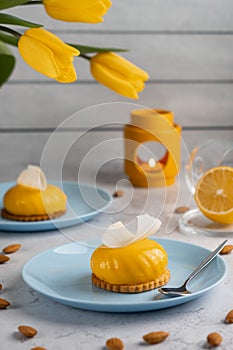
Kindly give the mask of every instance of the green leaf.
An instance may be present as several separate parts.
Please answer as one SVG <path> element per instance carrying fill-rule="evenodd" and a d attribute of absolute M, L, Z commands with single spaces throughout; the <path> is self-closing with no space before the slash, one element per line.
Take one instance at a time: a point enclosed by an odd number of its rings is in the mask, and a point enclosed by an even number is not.
<path fill-rule="evenodd" d="M 0 10 L 21 5 L 28 2 L 28 0 L 0 0 Z"/>
<path fill-rule="evenodd" d="M 14 46 L 18 46 L 18 41 L 19 39 L 14 36 L 13 36 L 6 34 L 5 34 L 0 31 L 0 41 L 7 43 Z"/>
<path fill-rule="evenodd" d="M 129 50 L 117 48 L 103 48 L 88 46 L 86 46 L 70 43 L 67 44 L 75 48 L 80 51 L 81 54 L 95 53 L 100 52 L 126 52 Z"/>
<path fill-rule="evenodd" d="M 41 27 L 42 25 L 35 23 L 24 20 L 15 16 L 10 15 L 8 14 L 0 13 L 0 23 L 3 24 L 7 24 L 16 25 L 33 28 L 36 27 Z"/>
<path fill-rule="evenodd" d="M 12 54 L 10 50 L 4 43 L 0 42 L 0 86 L 1 86 L 7 81 L 13 70 L 15 65 L 15 58 Z"/>

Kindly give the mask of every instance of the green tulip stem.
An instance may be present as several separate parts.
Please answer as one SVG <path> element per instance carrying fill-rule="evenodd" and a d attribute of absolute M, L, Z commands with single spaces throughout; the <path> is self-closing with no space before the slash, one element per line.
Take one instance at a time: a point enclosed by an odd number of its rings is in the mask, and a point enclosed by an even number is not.
<path fill-rule="evenodd" d="M 14 36 L 2 33 L 1 31 L 0 34 L 0 44 L 1 42 L 1 41 L 5 43 L 9 44 L 13 46 L 17 46 L 16 47 L 18 46 L 18 41 L 19 39 Z"/>
<path fill-rule="evenodd" d="M 88 60 L 92 60 L 90 59 L 92 58 L 84 54 L 81 54 L 78 56 Z"/>
<path fill-rule="evenodd" d="M 43 1 L 37 0 L 35 1 L 30 1 L 22 4 L 23 6 L 26 5 L 34 5 L 43 4 Z"/>
<path fill-rule="evenodd" d="M 18 32 L 10 28 L 3 26 L 0 25 L 0 31 L 3 31 L 13 35 L 14 36 L 18 38 L 21 37 L 21 34 Z"/>

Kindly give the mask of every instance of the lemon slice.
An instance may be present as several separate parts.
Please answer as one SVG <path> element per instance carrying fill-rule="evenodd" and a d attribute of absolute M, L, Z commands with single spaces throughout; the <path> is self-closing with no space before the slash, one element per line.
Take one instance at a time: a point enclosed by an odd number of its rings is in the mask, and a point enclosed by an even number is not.
<path fill-rule="evenodd" d="M 194 197 L 197 205 L 200 210 L 205 216 L 213 221 L 224 224 L 233 224 L 233 168 L 226 166 L 220 166 L 209 170 L 200 178 L 196 186 L 195 193 Z"/>
<path fill-rule="evenodd" d="M 44 173 L 39 166 L 28 165 L 28 167 L 21 172 L 17 179 L 17 184 L 41 190 L 45 190 L 47 186 L 47 181 Z"/>

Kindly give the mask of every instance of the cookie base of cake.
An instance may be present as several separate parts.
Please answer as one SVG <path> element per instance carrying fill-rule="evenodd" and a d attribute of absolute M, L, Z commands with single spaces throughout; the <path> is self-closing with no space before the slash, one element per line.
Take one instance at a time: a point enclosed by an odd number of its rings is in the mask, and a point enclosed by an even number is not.
<path fill-rule="evenodd" d="M 66 210 L 62 211 L 55 212 L 51 214 L 33 215 L 16 215 L 9 213 L 6 209 L 2 209 L 1 214 L 1 215 L 3 218 L 15 221 L 31 222 L 36 221 L 41 221 L 53 219 L 62 216 L 64 213 L 65 215 Z"/>
<path fill-rule="evenodd" d="M 132 284 L 111 284 L 102 280 L 97 277 L 92 273 L 91 277 L 93 285 L 94 285 L 99 288 L 114 292 L 123 293 L 139 293 L 155 289 L 160 287 L 164 285 L 169 281 L 170 277 L 170 271 L 166 270 L 160 277 L 152 281 L 146 283 Z"/>

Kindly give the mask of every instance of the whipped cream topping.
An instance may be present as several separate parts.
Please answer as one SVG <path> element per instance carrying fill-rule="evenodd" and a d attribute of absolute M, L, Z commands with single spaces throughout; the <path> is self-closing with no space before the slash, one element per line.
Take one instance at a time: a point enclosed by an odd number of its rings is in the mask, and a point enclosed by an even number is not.
<path fill-rule="evenodd" d="M 17 184 L 41 190 L 45 190 L 47 186 L 47 181 L 44 173 L 40 167 L 31 165 L 28 165 L 26 169 L 23 170 L 20 174 L 17 179 Z"/>
<path fill-rule="evenodd" d="M 135 234 L 129 231 L 121 221 L 119 221 L 109 226 L 102 234 L 102 243 L 111 248 L 118 248 L 126 246 L 132 243 L 152 235 L 156 233 L 159 229 L 161 225 L 161 221 L 158 219 L 148 214 L 146 214 L 137 216 L 137 229 Z"/>

